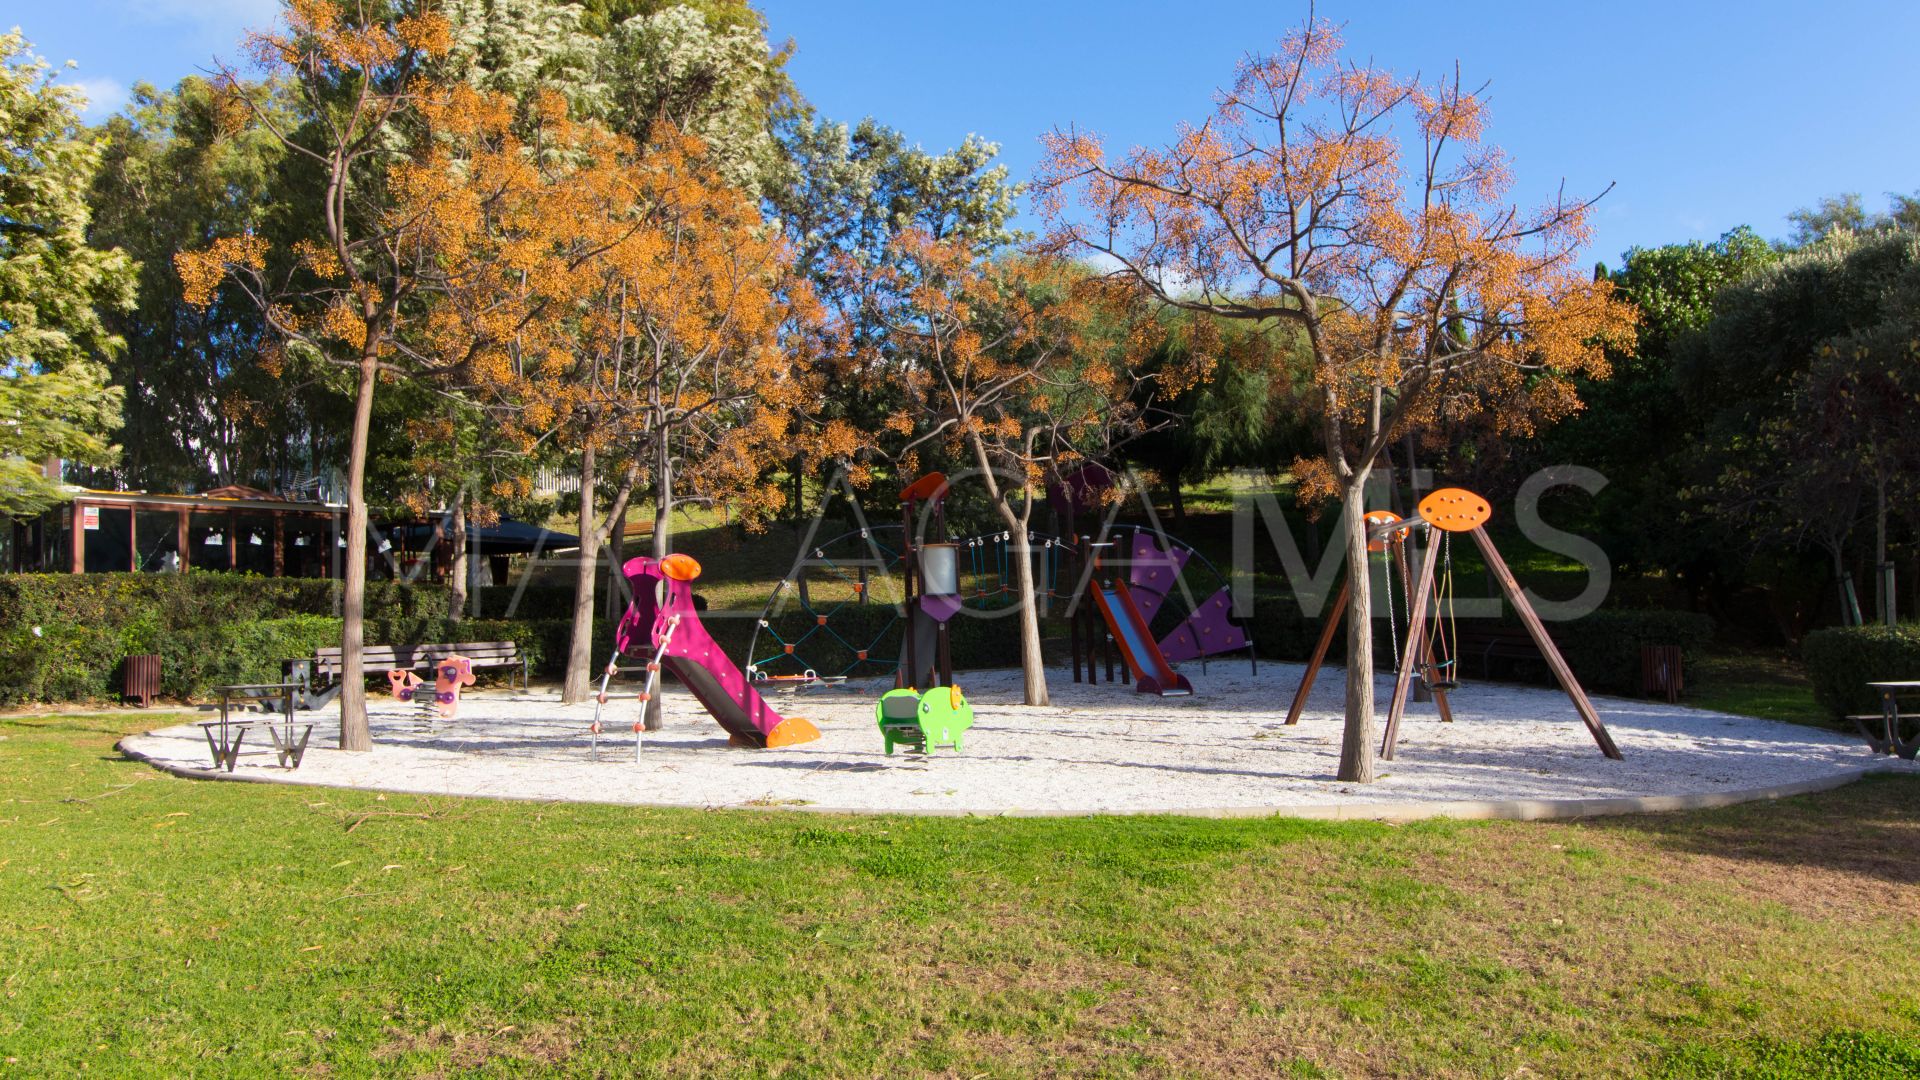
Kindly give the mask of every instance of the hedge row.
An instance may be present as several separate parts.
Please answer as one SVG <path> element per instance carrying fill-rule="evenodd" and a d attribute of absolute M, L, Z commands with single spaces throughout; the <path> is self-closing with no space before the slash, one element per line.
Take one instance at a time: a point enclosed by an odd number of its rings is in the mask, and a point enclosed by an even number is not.
<path fill-rule="evenodd" d="M 1803 641 L 1801 651 L 1818 705 L 1837 719 L 1848 715 L 1877 714 L 1882 708 L 1879 696 L 1866 685 L 1870 682 L 1920 679 L 1920 624 L 1909 623 L 1891 627 L 1885 625 L 1829 628 L 1813 631 Z"/>
<path fill-rule="evenodd" d="M 1633 693 L 1638 691 L 1642 645 L 1678 645 L 1690 660 L 1713 639 L 1713 622 L 1707 615 L 1657 610 L 1601 610 L 1578 620 L 1547 624 L 1550 635 L 1585 687 L 1594 691 Z M 900 653 L 900 631 L 888 609 L 877 607 L 843 609 L 826 629 L 780 622 L 774 627 L 795 644 L 795 654 L 824 675 L 854 670 L 877 675 Z M 1291 599 L 1259 598 L 1246 624 L 1261 658 L 1298 662 L 1308 658 L 1322 628 L 1321 617 L 1306 618 Z M 956 670 L 1010 666 L 1019 663 L 1017 622 L 1009 615 L 998 618 L 959 618 L 949 624 L 952 658 Z M 1542 660 L 1495 660 L 1489 673 L 1478 657 L 1465 657 L 1462 678 L 1488 677 L 1551 684 L 1553 676 Z M 729 618 L 709 611 L 704 622 L 728 655 L 745 659 L 756 624 L 753 618 Z M 799 672 L 798 660 L 781 660 L 781 642 L 762 631 L 750 657 L 776 675 Z M 1057 663 L 1066 661 L 1068 638 L 1065 621 L 1052 618 L 1041 623 L 1048 657 Z M 1376 624 L 1377 661 L 1384 666 L 1394 663 L 1385 620 Z M 1329 657 L 1336 663 L 1344 656 L 1344 635 L 1337 635 Z M 861 647 L 877 662 L 851 668 Z M 1162 636 L 1177 620 L 1157 621 L 1153 630 Z M 1518 618 L 1509 614 L 1498 623 L 1519 630 Z"/>
<path fill-rule="evenodd" d="M 285 618 L 298 615 L 338 616 L 341 583 L 325 579 L 269 578 L 238 574 L 192 573 L 188 574 L 0 574 L 0 631 L 74 624 L 142 624 L 169 630 L 204 622 L 234 622 Z M 365 610 L 368 617 L 441 617 L 447 604 L 445 588 L 436 584 L 371 581 L 366 586 Z"/>
<path fill-rule="evenodd" d="M 1678 645 L 1689 662 L 1713 639 L 1714 621 L 1705 614 L 1659 610 L 1600 610 L 1575 620 L 1546 624 L 1549 635 L 1585 688 L 1595 692 L 1637 693 L 1639 685 L 1642 645 Z M 1307 660 L 1323 626 L 1320 615 L 1308 620 L 1290 599 L 1259 599 L 1247 624 L 1262 658 L 1297 662 Z M 1493 659 L 1489 667 L 1480 656 L 1465 656 L 1459 660 L 1459 675 L 1464 681 L 1482 677 L 1549 684 L 1554 680 L 1543 660 Z M 1391 665 L 1391 637 L 1383 619 L 1376 622 L 1376 662 Z M 1336 635 L 1328 657 L 1334 663 L 1344 657 L 1345 634 Z M 1510 612 L 1493 623 L 1507 629 L 1521 629 L 1522 623 Z M 1491 620 L 1458 620 L 1460 633 L 1467 634 L 1474 623 L 1484 625 Z"/>
<path fill-rule="evenodd" d="M 207 697 L 211 688 L 223 684 L 278 681 L 285 659 L 312 656 L 319 648 L 339 645 L 341 620 L 327 616 L 299 615 L 286 618 L 203 624 L 150 635 L 144 626 L 43 626 L 41 635 L 0 632 L 0 645 L 12 661 L 0 669 L 0 703 L 113 700 L 122 694 L 124 657 L 155 652 L 162 657 L 162 695 L 187 701 Z M 564 663 L 571 624 L 561 621 L 468 621 L 372 619 L 367 626 L 367 641 L 382 644 L 413 644 L 467 640 L 514 640 L 528 656 L 537 675 L 558 675 Z"/>
<path fill-rule="evenodd" d="M 120 695 L 123 657 L 150 652 L 162 655 L 162 694 L 178 698 L 200 697 L 216 684 L 276 679 L 282 661 L 338 642 L 336 582 L 207 574 L 171 575 L 0 575 L 0 689 L 0 702 L 112 700 Z M 435 585 L 370 582 L 366 641 L 384 645 L 467 640 L 514 640 L 528 654 L 538 675 L 557 678 L 563 671 L 570 638 L 571 589 L 549 587 L 519 591 L 514 617 L 445 621 L 445 590 Z M 1637 686 L 1641 644 L 1677 644 L 1690 654 L 1711 639 L 1712 623 L 1706 616 L 1664 611 L 1600 611 L 1576 621 L 1549 625 L 1561 650 L 1589 689 L 1632 692 Z M 822 673 L 883 674 L 900 652 L 900 625 L 885 606 L 843 610 L 828 627 L 777 625 L 795 647 L 795 656 Z M 951 653 L 956 671 L 1018 664 L 1018 626 L 1011 613 L 998 618 L 960 618 L 950 624 Z M 1291 600 L 1262 598 L 1248 624 L 1263 659 L 1305 660 L 1319 632 L 1319 618 L 1306 618 Z M 780 643 L 749 614 L 708 612 L 702 621 L 729 657 L 760 662 L 772 674 L 798 673 L 799 659 L 785 659 Z M 1551 676 L 1538 661 L 1507 661 L 1493 675 L 1547 682 Z M 1066 624 L 1056 617 L 1041 624 L 1050 659 L 1065 661 Z M 490 617 L 508 609 L 516 589 L 482 589 L 478 606 Z M 612 627 L 598 620 L 592 652 L 596 669 L 610 651 Z M 1910 676 L 1920 665 L 1890 657 L 1885 672 Z M 1468 657 L 1463 677 L 1482 677 L 1479 661 Z M 1332 658 L 1339 660 L 1344 639 L 1336 637 Z M 1385 663 L 1388 634 L 1377 634 Z M 1809 665 L 1819 649 L 1809 638 Z M 870 662 L 855 664 L 863 648 Z"/>

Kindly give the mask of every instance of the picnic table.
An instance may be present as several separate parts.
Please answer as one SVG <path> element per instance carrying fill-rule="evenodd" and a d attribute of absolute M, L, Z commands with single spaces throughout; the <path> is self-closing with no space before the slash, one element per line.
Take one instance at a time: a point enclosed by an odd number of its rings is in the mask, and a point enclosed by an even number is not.
<path fill-rule="evenodd" d="M 220 720 L 200 723 L 217 768 L 223 767 L 229 772 L 234 772 L 246 733 L 254 727 L 264 727 L 274 743 L 274 752 L 283 768 L 297 769 L 301 763 L 314 725 L 307 722 L 296 736 L 297 725 L 294 714 L 295 696 L 303 690 L 303 684 L 298 682 L 235 684 L 216 687 L 220 694 Z M 234 703 L 251 701 L 271 702 L 277 697 L 280 707 L 277 717 L 258 719 L 232 717 Z"/>
<path fill-rule="evenodd" d="M 1871 681 L 1867 685 L 1881 696 L 1882 708 L 1881 714 L 1854 715 L 1849 717 L 1866 737 L 1872 750 L 1880 753 L 1895 754 L 1904 759 L 1913 760 L 1920 751 L 1920 729 L 1910 739 L 1902 736 L 1902 719 L 1912 718 L 1913 713 L 1903 717 L 1898 706 L 1902 698 L 1920 697 L 1920 680 Z"/>

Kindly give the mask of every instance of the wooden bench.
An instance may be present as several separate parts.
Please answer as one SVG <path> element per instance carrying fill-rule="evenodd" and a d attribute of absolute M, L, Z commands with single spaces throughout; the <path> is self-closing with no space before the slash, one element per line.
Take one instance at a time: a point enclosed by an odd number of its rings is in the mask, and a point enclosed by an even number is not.
<path fill-rule="evenodd" d="M 306 724 L 296 738 L 295 703 L 304 685 L 295 681 L 270 684 L 237 684 L 218 687 L 221 696 L 219 721 L 200 722 L 216 767 L 234 772 L 247 733 L 255 727 L 264 727 L 271 738 L 281 768 L 297 769 L 302 761 L 314 724 Z M 280 706 L 261 719 L 235 718 L 231 715 L 235 702 L 254 701 Z"/>
<path fill-rule="evenodd" d="M 392 670 L 415 670 L 432 667 L 446 657 L 457 655 L 471 659 L 473 668 L 506 668 L 511 688 L 511 671 L 517 668 L 521 674 L 521 688 L 527 687 L 530 674 L 530 662 L 513 641 L 493 641 L 393 646 L 387 645 L 368 645 L 363 648 L 363 669 L 369 676 Z M 339 693 L 343 665 L 341 648 L 321 648 L 311 660 L 288 661 L 286 667 L 288 681 L 305 681 L 306 688 L 300 696 L 301 707 L 308 709 L 324 707 Z"/>
<path fill-rule="evenodd" d="M 1483 677 L 1492 678 L 1491 664 L 1496 659 L 1532 661 L 1546 665 L 1547 661 L 1525 627 L 1486 621 L 1463 621 L 1459 624 L 1457 647 L 1460 657 L 1478 656 Z M 1641 691 L 1644 696 L 1663 696 L 1668 702 L 1677 702 L 1684 689 L 1683 654 L 1681 646 L 1657 645 L 1641 647 Z"/>
<path fill-rule="evenodd" d="M 1470 656 L 1477 657 L 1480 661 L 1482 677 L 1491 678 L 1491 664 L 1494 659 L 1527 660 L 1545 663 L 1545 659 L 1529 633 L 1524 627 L 1485 621 L 1468 620 L 1458 623 L 1457 653 L 1456 662 Z"/>

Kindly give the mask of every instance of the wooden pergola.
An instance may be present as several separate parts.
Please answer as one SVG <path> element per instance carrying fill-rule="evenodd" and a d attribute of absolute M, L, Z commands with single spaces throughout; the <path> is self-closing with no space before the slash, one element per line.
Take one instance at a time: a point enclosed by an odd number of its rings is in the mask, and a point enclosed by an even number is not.
<path fill-rule="evenodd" d="M 34 519 L 14 522 L 11 567 L 15 572 L 182 572 L 194 569 L 253 572 L 263 576 L 336 577 L 340 575 L 340 537 L 345 521 L 345 505 L 289 500 L 255 488 L 231 485 L 193 495 L 81 490 L 68 502 Z"/>

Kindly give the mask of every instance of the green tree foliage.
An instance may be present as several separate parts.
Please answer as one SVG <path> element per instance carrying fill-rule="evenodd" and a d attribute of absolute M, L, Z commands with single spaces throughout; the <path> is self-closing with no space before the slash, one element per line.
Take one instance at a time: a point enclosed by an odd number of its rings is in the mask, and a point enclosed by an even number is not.
<path fill-rule="evenodd" d="M 1608 275 L 1619 294 L 1638 308 L 1638 341 L 1631 350 L 1610 349 L 1611 379 L 1582 379 L 1578 389 L 1585 408 L 1547 433 L 1541 441 L 1544 462 L 1576 464 L 1599 470 L 1609 482 L 1591 503 L 1586 529 L 1617 563 L 1631 569 L 1671 572 L 1701 584 L 1724 568 L 1731 545 L 1691 523 L 1683 511 L 1680 492 L 1690 483 L 1693 459 L 1703 435 L 1703 413 L 1682 396 L 1681 364 L 1711 319 L 1717 294 L 1774 262 L 1774 249 L 1753 231 L 1742 226 L 1713 241 L 1629 249 L 1620 269 Z"/>
<path fill-rule="evenodd" d="M 995 164 L 999 146 L 974 136 L 946 153 L 934 154 L 910 143 L 904 134 L 868 118 L 853 126 L 808 115 L 790 116 L 780 127 L 783 177 L 766 200 L 794 250 L 795 266 L 833 316 L 828 322 L 835 338 L 823 352 L 824 361 L 861 377 L 839 380 L 840 391 L 818 403 L 805 419 L 812 424 L 843 420 L 864 431 L 877 431 L 883 420 L 907 406 L 905 380 L 871 377 L 901 363 L 884 312 L 901 301 L 893 287 L 904 279 L 897 240 L 911 229 L 941 242 L 963 243 L 976 252 L 996 253 L 1022 238 L 1010 225 L 1022 186 L 1011 181 L 1005 166 Z M 795 483 L 825 463 L 797 460 L 789 468 Z M 937 449 L 928 451 L 927 467 L 939 465 Z M 790 501 L 796 513 L 803 510 L 798 492 Z"/>
<path fill-rule="evenodd" d="M 597 120 L 643 142 L 661 120 L 702 138 L 730 183 L 760 198 L 771 194 L 785 176 L 774 130 L 778 120 L 802 111 L 785 69 L 787 53 L 768 48 L 763 18 L 742 0 L 709 0 L 693 3 L 648 0 L 447 0 L 439 10 L 452 26 L 452 48 L 434 69 L 436 77 L 457 79 L 525 102 L 536 89 L 553 89 L 565 95 L 574 117 Z"/>
<path fill-rule="evenodd" d="M 1839 229 L 1722 292 L 1693 362 L 1682 369 L 1683 405 L 1706 418 L 1697 495 L 1723 526 L 1737 530 L 1744 549 L 1758 552 L 1814 549 L 1824 554 L 1836 576 L 1850 573 L 1853 564 L 1883 561 L 1894 510 L 1911 504 L 1920 454 L 1914 414 L 1920 402 L 1920 235 L 1896 229 L 1861 234 Z M 1856 531 L 1871 521 L 1871 543 L 1863 543 Z"/>
<path fill-rule="evenodd" d="M 700 14 L 710 29 L 716 32 L 745 29 L 764 34 L 766 21 L 748 0 L 572 0 L 568 5 L 580 9 L 582 27 L 597 35 L 604 35 L 613 27 L 632 17 L 653 15 L 672 7 L 686 7 Z"/>
<path fill-rule="evenodd" d="M 0 515 L 34 514 L 58 499 L 56 485 L 41 474 L 42 459 L 56 456 L 102 466 L 117 452 L 109 440 L 118 418 L 120 392 L 110 386 L 102 358 L 123 345 L 102 320 L 102 312 L 132 305 L 134 267 L 124 252 L 99 250 L 88 242 L 88 189 L 100 160 L 99 142 L 78 120 L 83 97 L 77 89 L 58 85 L 18 32 L 0 34 L 0 337 Z"/>
<path fill-rule="evenodd" d="M 1797 209 L 1786 215 L 1794 227 L 1789 242 L 1790 246 L 1805 247 L 1837 230 L 1862 232 L 1888 228 L 1912 231 L 1920 228 L 1920 191 L 1910 195 L 1889 192 L 1889 208 L 1884 212 L 1869 212 L 1860 193 L 1850 192 L 1822 198 L 1815 206 Z"/>
<path fill-rule="evenodd" d="M 597 78 L 602 30 L 591 32 L 582 25 L 587 13 L 583 7 L 558 0 L 445 0 L 440 9 L 452 28 L 449 52 L 432 67 L 435 78 L 463 81 L 477 88 L 525 101 L 536 89 L 550 88 L 561 92 L 576 113 L 596 114 L 606 109 L 606 84 Z"/>
<path fill-rule="evenodd" d="M 339 418 L 312 386 L 282 382 L 256 364 L 265 331 L 260 308 L 236 286 L 224 283 L 204 310 L 184 304 L 173 257 L 219 236 L 283 228 L 286 193 L 302 168 L 265 129 L 220 130 L 219 101 L 210 82 L 196 75 L 166 93 L 146 85 L 136 86 L 129 109 L 104 123 L 104 160 L 91 192 L 94 243 L 124 249 L 140 261 L 138 306 L 124 313 L 107 313 L 107 324 L 129 344 L 111 363 L 114 382 L 126 390 L 123 460 L 97 481 L 148 490 L 181 491 L 234 482 L 258 483 L 262 473 L 312 470 L 315 455 L 330 456 L 340 441 L 327 429 Z M 284 116 L 285 110 L 268 87 L 255 87 Z"/>
<path fill-rule="evenodd" d="M 1316 433 L 1306 419 L 1306 399 L 1311 387 L 1311 364 L 1289 327 L 1252 328 L 1199 314 L 1169 311 L 1166 336 L 1145 360 L 1143 371 L 1157 371 L 1169 365 L 1186 366 L 1199 354 L 1213 360 L 1209 377 L 1182 392 L 1167 408 L 1182 421 L 1144 434 L 1126 448 L 1128 457 L 1135 466 L 1158 474 L 1170 497 L 1176 518 L 1185 519 L 1182 485 L 1200 482 L 1229 469 L 1283 470 L 1292 459 L 1314 451 Z"/>
<path fill-rule="evenodd" d="M 793 89 L 784 69 L 785 55 L 771 53 L 758 23 L 716 26 L 698 9 L 674 4 L 651 13 L 637 14 L 609 27 L 598 64 L 609 93 L 604 118 L 617 130 L 644 141 L 661 121 L 702 139 L 721 174 L 735 187 L 757 197 L 769 196 L 779 185 L 782 159 L 773 128 L 777 118 L 795 108 Z"/>

